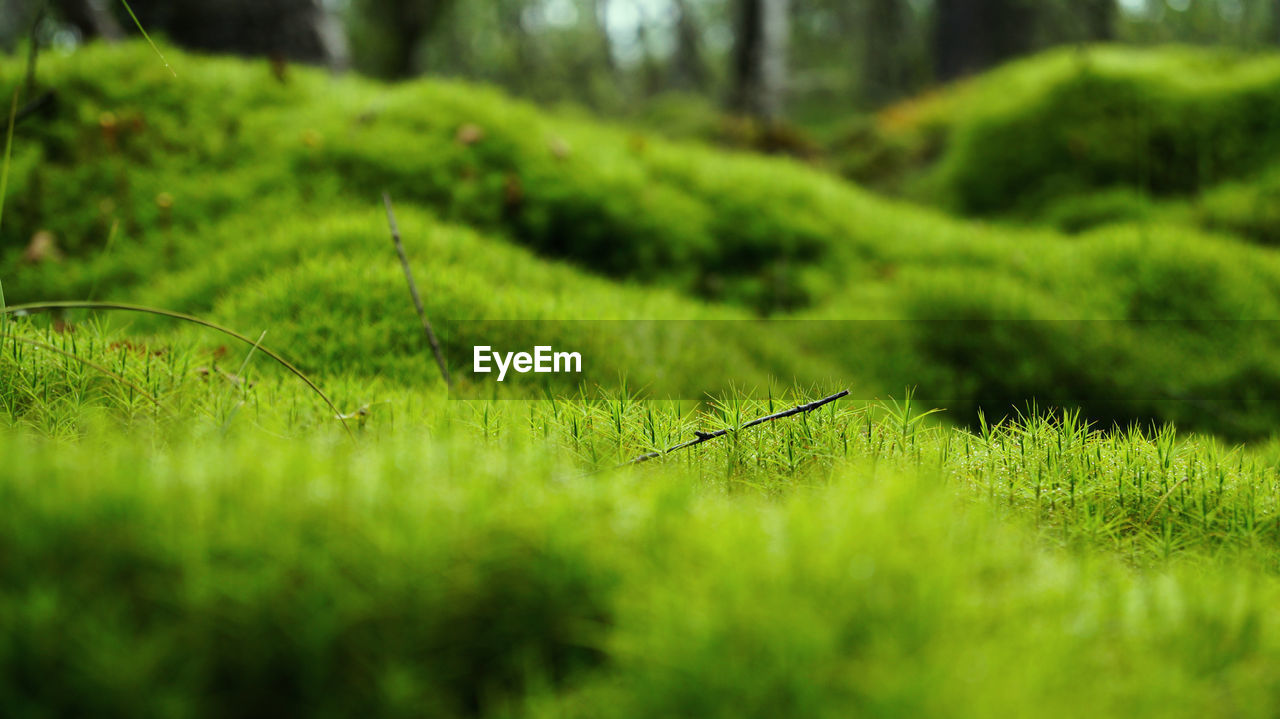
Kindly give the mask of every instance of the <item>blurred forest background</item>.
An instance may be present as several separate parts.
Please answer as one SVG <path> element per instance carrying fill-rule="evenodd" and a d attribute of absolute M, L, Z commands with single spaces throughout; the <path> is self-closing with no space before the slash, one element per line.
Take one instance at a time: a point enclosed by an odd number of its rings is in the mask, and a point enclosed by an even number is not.
<path fill-rule="evenodd" d="M 1055 46 L 1110 41 L 1137 44 L 1174 42 L 1260 48 L 1280 43 L 1280 1 L 1260 0 L 471 0 L 132 0 L 142 25 L 188 48 L 326 64 L 384 78 L 406 78 L 427 74 L 485 82 L 543 103 L 566 103 L 687 134 L 715 134 L 729 140 L 795 151 L 808 134 L 820 138 L 847 131 L 848 118 L 1014 58 Z M 97 36 L 121 37 L 135 28 L 120 3 L 107 0 L 0 0 L 0 47 L 12 49 L 35 29 L 43 45 L 67 47 Z M 770 127 L 803 129 L 806 133 L 757 133 L 751 121 Z M 746 119 L 747 124 L 727 128 L 725 115 Z"/>

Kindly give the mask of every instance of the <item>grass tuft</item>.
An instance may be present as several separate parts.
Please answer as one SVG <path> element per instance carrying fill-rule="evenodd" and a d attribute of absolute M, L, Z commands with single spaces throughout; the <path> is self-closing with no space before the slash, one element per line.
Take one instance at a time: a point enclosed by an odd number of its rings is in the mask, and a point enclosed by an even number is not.
<path fill-rule="evenodd" d="M 250 357 L 254 351 L 260 351 L 304 383 L 311 392 L 325 403 L 350 437 L 354 436 L 341 411 L 323 390 L 304 373 L 276 352 L 229 328 L 210 321 L 190 315 L 158 308 L 107 302 L 68 301 L 58 302 L 29 303 L 0 308 L 0 314 L 9 315 L 49 312 L 59 310 L 77 309 L 142 313 L 176 320 L 208 328 L 242 342 L 251 348 Z"/>
<path fill-rule="evenodd" d="M 160 401 L 145 389 L 136 383 L 102 365 L 95 362 L 81 355 L 56 346 L 27 337 L 12 335 L 4 335 L 3 338 L 29 345 L 45 351 L 60 355 L 94 370 L 137 392 L 158 408 L 162 408 Z"/>

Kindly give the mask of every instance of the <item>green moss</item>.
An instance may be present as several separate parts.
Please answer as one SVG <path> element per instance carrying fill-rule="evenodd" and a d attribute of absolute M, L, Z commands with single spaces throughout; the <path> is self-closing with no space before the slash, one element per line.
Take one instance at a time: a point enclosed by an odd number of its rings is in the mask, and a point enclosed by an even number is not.
<path fill-rule="evenodd" d="M 0 501 L 11 510 L 0 523 L 0 700 L 10 712 L 129 716 L 315 715 L 432 716 L 984 716 L 1004 712 L 1042 716 L 1130 716 L 1139 708 L 1166 716 L 1199 716 L 1223 709 L 1225 686 L 1235 714 L 1266 716 L 1276 709 L 1266 669 L 1280 651 L 1280 630 L 1271 611 L 1280 589 L 1267 571 L 1278 547 L 1274 526 L 1255 521 L 1271 501 L 1256 490 L 1270 482 L 1266 451 L 1232 452 L 1205 440 L 1088 431 L 1070 419 L 1034 419 L 973 434 L 919 427 L 902 432 L 893 418 L 824 413 L 802 428 L 765 427 L 763 446 L 743 437 L 749 452 L 784 463 L 788 437 L 806 436 L 805 462 L 836 452 L 844 463 L 819 486 L 778 499 L 707 491 L 728 460 L 745 452 L 727 441 L 639 474 L 581 477 L 543 434 L 542 421 L 558 432 L 568 425 L 543 404 L 531 424 L 522 408 L 498 414 L 483 443 L 458 424 L 450 431 L 362 445 L 247 439 L 152 448 L 127 443 L 40 445 L 1 435 Z M 1195 562 L 1164 563 L 1170 548 Z"/>
<path fill-rule="evenodd" d="M 1074 234 L 1111 224 L 1139 222 L 1147 219 L 1154 214 L 1154 204 L 1148 196 L 1136 190 L 1121 187 L 1082 195 L 1069 196 L 1051 201 L 1035 218 L 1066 233 Z"/>
<path fill-rule="evenodd" d="M 0 264 L 9 301 L 110 296 L 207 314 L 252 334 L 267 330 L 270 344 L 311 372 L 336 379 L 381 377 L 390 382 L 434 383 L 381 216 L 380 191 L 391 190 L 430 315 L 441 323 L 451 319 L 746 319 L 765 309 L 782 318 L 894 320 L 856 344 L 835 326 L 813 328 L 802 352 L 787 337 L 706 334 L 688 345 L 685 356 L 705 361 L 673 383 L 696 397 L 719 381 L 766 387 L 770 376 L 825 376 L 874 389 L 871 396 L 934 382 L 966 422 L 977 392 L 992 386 L 1011 398 L 1091 396 L 1112 389 L 1118 405 L 1098 418 L 1181 420 L 1217 431 L 1242 433 L 1241 422 L 1136 399 L 1188 392 L 1185 381 L 1165 386 L 1166 354 L 1202 352 L 1150 340 L 1141 326 L 1099 349 L 1099 362 L 1067 339 L 1003 338 L 1006 351 L 981 360 L 981 338 L 965 353 L 920 345 L 915 322 L 949 316 L 947 308 L 968 308 L 979 317 L 1000 319 L 1010 298 L 1035 298 L 1012 314 L 1024 321 L 1266 318 L 1280 296 L 1280 268 L 1266 251 L 1188 229 L 1198 215 L 1112 184 L 1055 200 L 1049 215 L 1081 236 L 955 220 L 931 209 L 882 199 L 796 162 L 719 151 L 553 114 L 468 85 L 423 81 L 393 87 L 299 69 L 284 86 L 254 63 L 178 56 L 193 68 L 174 81 L 142 45 L 91 48 L 42 63 L 42 82 L 60 93 L 54 113 L 20 127 L 11 224 L 6 221 Z M 1062 52 L 999 71 L 988 80 L 1011 90 L 972 119 L 1014 117 L 1086 74 L 1087 82 L 1163 78 L 1170 66 L 1214 70 L 1207 57 L 1186 50 L 1157 56 L 1103 48 L 1082 71 L 1079 57 Z M 1250 397 L 1271 386 L 1272 362 L 1259 357 L 1223 361 L 1193 391 L 1203 397 Z M 549 339 L 599 347 L 616 371 L 643 383 L 651 360 L 629 354 L 626 339 L 583 337 L 566 325 Z M 21 250 L 41 229 L 52 231 L 68 260 L 29 263 Z M 1222 71 L 1221 86 L 1254 88 L 1270 75 L 1245 62 Z M 1205 78 L 1162 89 L 1165 94 L 1209 92 L 1220 86 Z M 1005 363 L 1042 363 L 1016 381 L 987 383 L 1001 378 Z M 1054 142 L 1055 127 L 1020 121 L 1037 142 Z M 966 98 L 990 92 L 983 80 L 966 87 Z M 133 326 L 158 333 L 164 326 L 141 318 Z M 103 244 L 118 221 L 118 237 L 108 252 Z"/>
<path fill-rule="evenodd" d="M 1161 197 L 1190 196 L 1224 181 L 1247 177 L 1266 166 L 1280 145 L 1272 120 L 1280 106 L 1280 60 L 1271 55 L 1247 55 L 1216 49 L 1175 47 L 1143 48 L 1101 46 L 1055 50 L 1010 64 L 953 87 L 890 108 L 879 115 L 871 147 L 881 153 L 940 144 L 941 149 L 916 154 L 890 185 L 967 214 L 1041 216 L 1066 197 L 1125 189 Z M 885 185 L 874 173 L 871 181 Z"/>
<path fill-rule="evenodd" d="M 1276 441 L 1245 448 L 1147 426 L 1154 419 L 1255 437 L 1275 431 L 1280 348 L 1268 325 L 1280 309 L 1280 262 L 1271 249 L 1192 229 L 1197 217 L 1244 217 L 1223 185 L 1221 205 L 1144 204 L 1122 187 L 1063 199 L 1062 222 L 1080 234 L 955 220 L 936 211 L 877 198 L 796 163 L 729 154 L 551 115 L 474 88 L 425 82 L 394 88 L 300 70 L 282 87 L 264 66 L 171 53 L 180 78 L 172 81 L 145 45 L 87 49 L 40 65 L 61 99 L 54 113 L 22 126 L 0 266 L 11 300 L 90 296 L 146 301 L 223 320 L 283 352 L 322 382 L 350 422 L 354 438 L 298 383 L 235 348 L 137 316 L 121 327 L 68 315 L 59 330 L 27 317 L 0 325 L 0 699 L 5 715 L 491 717 L 1275 716 L 1274 666 L 1280 655 Z M 433 319 L 561 319 L 537 339 L 589 346 L 643 383 L 671 359 L 696 369 L 675 379 L 694 392 L 725 376 L 761 380 L 819 369 L 872 397 L 910 385 L 949 398 L 956 429 L 904 401 L 830 403 L 818 411 L 738 431 L 744 420 L 816 398 L 806 391 L 755 399 L 730 391 L 707 403 L 642 402 L 626 392 L 533 401 L 447 401 L 424 352 L 378 200 L 391 186 L 412 265 Z M 624 336 L 585 332 L 572 319 L 744 320 L 793 307 L 791 333 L 689 331 L 677 358 L 641 357 Z M 1014 401 L 1085 400 L 1085 414 L 1037 411 L 997 424 Z M 37 229 L 54 231 L 67 258 L 23 259 L 25 244 Z M 718 428 L 724 436 L 636 467 L 617 464 Z M 1133 73 L 1158 71 L 1135 52 Z"/>
<path fill-rule="evenodd" d="M 547 255 L 567 258 L 596 272 L 663 284 L 768 310 L 808 302 L 804 289 L 769 269 L 779 262 L 811 266 L 829 254 L 830 238 L 772 237 L 777 223 L 761 225 L 721 204 L 731 196 L 723 191 L 693 192 L 688 185 L 671 182 L 644 160 L 650 145 L 666 147 L 660 140 L 593 127 L 581 120 L 546 114 L 493 92 L 440 82 L 423 82 L 394 88 L 352 79 L 334 80 L 317 73 L 298 72 L 288 86 L 276 82 L 264 68 L 222 60 L 191 62 L 196 69 L 175 79 L 140 65 L 146 55 L 135 45 L 121 48 L 91 48 L 44 66 L 46 82 L 59 92 L 53 115 L 23 127 L 18 140 L 42 158 L 17 175 L 16 203 L 24 208 L 5 235 L 14 245 L 40 228 L 54 232 L 68 249 L 82 250 L 102 245 L 108 215 L 121 220 L 131 235 L 158 243 L 164 235 L 193 231 L 267 196 L 289 195 L 305 206 L 364 197 L 372 203 L 386 189 L 401 203 L 430 206 L 442 216 L 502 234 Z M 161 192 L 173 199 L 172 208 L 155 207 Z"/>

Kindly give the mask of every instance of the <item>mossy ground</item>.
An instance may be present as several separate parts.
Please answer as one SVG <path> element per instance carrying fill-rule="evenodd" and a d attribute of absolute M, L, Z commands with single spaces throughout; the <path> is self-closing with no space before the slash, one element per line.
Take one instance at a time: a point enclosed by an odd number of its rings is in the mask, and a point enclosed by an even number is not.
<path fill-rule="evenodd" d="M 1112 224 L 1176 224 L 1227 233 L 1264 244 L 1274 244 L 1276 235 L 1269 197 L 1273 194 L 1278 132 L 1273 119 L 1280 96 L 1280 62 L 1274 54 L 1243 53 L 1219 48 L 1167 47 L 1152 49 L 1106 46 L 1053 50 L 885 110 L 873 122 L 861 124 L 833 146 L 836 168 L 874 185 L 955 211 L 1022 224 L 1047 224 L 1072 233 Z"/>
<path fill-rule="evenodd" d="M 420 359 L 412 318 L 385 231 L 379 193 L 388 189 L 398 205 L 431 317 L 454 319 L 748 319 L 752 317 L 896 321 L 870 337 L 837 323 L 809 357 L 815 377 L 840 372 L 882 392 L 905 373 L 925 396 L 946 398 L 957 421 L 974 422 L 981 398 L 1043 396 L 1115 397 L 1099 421 L 1167 421 L 1238 437 L 1265 435 L 1275 414 L 1265 405 L 1241 405 L 1280 381 L 1269 338 L 1227 323 L 1213 328 L 1197 348 L 1175 350 L 1143 320 L 1254 320 L 1275 317 L 1280 267 L 1271 251 L 1243 238 L 1206 233 L 1180 217 L 1095 228 L 1082 237 L 961 221 L 913 205 L 891 202 L 793 162 L 728 153 L 537 110 L 489 91 L 432 81 L 393 87 L 294 69 L 283 84 L 265 66 L 192 56 L 177 80 L 141 47 L 94 48 L 42 62 L 41 85 L 57 92 L 52 110 L 19 126 L 1 265 L 9 302 L 57 298 L 129 299 L 211 316 L 253 334 L 264 330 L 308 371 L 427 383 L 436 381 Z M 1038 371 L 1009 376 L 1005 357 L 969 346 L 975 327 L 995 320 L 1121 320 L 1125 325 L 1084 345 L 1065 339 L 1045 358 L 1042 337 L 1009 335 L 1005 351 L 1032 358 Z M 736 367 L 745 385 L 764 386 L 768 376 L 791 376 L 799 359 L 715 335 L 688 349 L 715 368 Z M 29 263 L 21 250 L 40 231 L 50 232 L 68 261 Z M 1217 413 L 1181 412 L 1171 400 L 1221 401 Z M 1244 338 L 1262 343 L 1240 357 L 1209 357 Z M 644 368 L 617 353 L 616 364 L 644 386 Z M 920 337 L 923 320 L 963 320 L 931 326 L 943 336 Z M 21 75 L 17 62 L 4 66 L 10 82 Z M 328 312 L 307 304 L 322 295 Z"/>
<path fill-rule="evenodd" d="M 140 44 L 45 58 L 39 78 L 57 104 L 19 126 L 0 247 L 0 273 L 8 302 L 87 298 L 148 303 L 221 321 L 283 353 L 323 386 L 347 417 L 353 438 L 315 395 L 245 345 L 147 316 L 8 319 L 0 327 L 0 706 L 10 715 L 659 716 L 1273 716 L 1278 708 L 1280 516 L 1274 396 L 1280 371 L 1274 340 L 1241 320 L 1271 320 L 1280 302 L 1280 266 L 1271 249 L 1169 213 L 1160 222 L 1081 228 L 1081 234 L 964 220 L 877 196 L 795 163 L 727 153 L 545 112 L 477 88 L 429 81 L 394 87 L 296 69 L 280 84 L 265 65 L 166 52 L 177 80 Z M 706 403 L 641 401 L 624 392 L 528 401 L 449 401 L 426 353 L 381 214 L 381 191 L 391 190 L 430 316 L 441 319 L 816 319 L 806 354 L 761 338 L 697 336 L 686 349 L 707 371 L 758 380 L 816 367 L 855 386 L 906 374 L 955 401 L 942 421 L 903 401 L 851 402 L 739 432 L 645 465 L 616 469 L 626 459 L 813 398 L 805 389 L 767 398 L 728 393 Z M 983 406 L 982 398 L 1085 395 L 1111 400 L 995 421 L 1012 408 Z M 882 320 L 874 339 L 847 336 L 846 320 Z M 53 235 L 62 259 L 26 249 L 41 230 Z M 644 384 L 643 368 L 621 348 L 607 357 Z M 601 343 L 566 326 L 551 342 Z M 5 85 L 20 77 L 20 62 L 0 64 Z M 1244 447 L 1190 429 L 1254 439 Z"/>

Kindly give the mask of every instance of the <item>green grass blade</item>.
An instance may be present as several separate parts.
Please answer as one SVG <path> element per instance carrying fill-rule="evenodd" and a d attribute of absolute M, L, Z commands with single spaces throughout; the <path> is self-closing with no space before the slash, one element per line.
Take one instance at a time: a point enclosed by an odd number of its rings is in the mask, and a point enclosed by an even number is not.
<path fill-rule="evenodd" d="M 224 397 L 229 400 L 237 388 L 237 382 L 239 382 L 238 388 L 243 392 L 247 392 L 250 383 L 245 374 L 254 354 L 259 348 L 268 331 L 264 330 L 251 348 L 234 375 L 224 375 L 228 381 L 230 385 Z M 235 405 L 224 422 L 222 429 L 224 433 L 236 415 L 243 402 Z M 339 417 L 345 421 L 345 414 Z"/>
<path fill-rule="evenodd" d="M 149 35 L 126 0 L 121 0 L 123 5 L 144 38 L 148 43 L 164 65 L 176 79 L 177 76 L 176 72 L 167 61 L 156 44 Z"/>
<path fill-rule="evenodd" d="M 76 309 L 135 312 L 170 318 L 211 329 L 242 342 L 269 357 L 301 381 L 333 411 L 334 415 L 351 438 L 355 436 L 346 421 L 343 414 L 323 390 L 304 373 L 278 354 L 234 330 L 198 317 L 159 308 L 107 302 L 65 301 L 22 304 L 0 309 L 0 315 L 10 315 L 20 313 L 35 313 L 66 309 Z"/>
<path fill-rule="evenodd" d="M 100 373 L 132 389 L 151 402 L 158 408 L 163 409 L 163 407 L 157 398 L 139 385 L 102 365 L 50 344 L 14 335 L 12 339 L 36 348 L 55 353 L 75 361 Z"/>
<path fill-rule="evenodd" d="M 100 262 L 104 260 L 109 256 L 114 244 L 119 228 L 119 219 L 113 221 L 105 246 L 99 260 Z M 94 300 L 97 296 L 97 292 L 101 275 L 97 274 L 94 278 L 86 298 L 90 301 Z M 0 311 L 4 305 L 0 302 Z"/>

